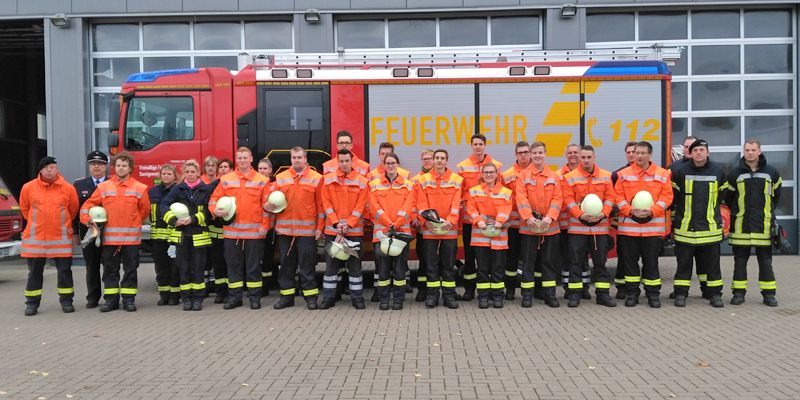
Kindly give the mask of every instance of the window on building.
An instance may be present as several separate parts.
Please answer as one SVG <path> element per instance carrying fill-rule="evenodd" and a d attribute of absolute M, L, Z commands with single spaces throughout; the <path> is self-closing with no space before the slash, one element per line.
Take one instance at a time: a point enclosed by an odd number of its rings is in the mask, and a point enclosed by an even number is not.
<path fill-rule="evenodd" d="M 516 16 L 514 17 L 491 17 L 491 45 L 517 45 L 539 43 L 539 16 Z"/>
<path fill-rule="evenodd" d="M 198 22 L 194 24 L 194 48 L 197 50 L 223 50 L 241 47 L 241 22 Z"/>
<path fill-rule="evenodd" d="M 349 20 L 347 21 L 339 21 L 337 25 L 337 33 L 338 47 L 351 48 L 385 48 L 385 33 L 384 26 L 385 22 L 382 20 Z"/>
<path fill-rule="evenodd" d="M 631 41 L 635 40 L 635 13 L 588 13 L 586 22 L 587 30 L 587 41 L 608 42 Z"/>

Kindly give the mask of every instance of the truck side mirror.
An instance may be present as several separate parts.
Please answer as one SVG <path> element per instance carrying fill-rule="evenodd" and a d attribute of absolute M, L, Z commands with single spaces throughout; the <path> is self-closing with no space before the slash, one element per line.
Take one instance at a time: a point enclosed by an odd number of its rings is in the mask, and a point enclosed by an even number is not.
<path fill-rule="evenodd" d="M 109 104 L 109 110 L 108 114 L 109 118 L 109 129 L 111 132 L 115 132 L 119 131 L 119 121 L 121 108 L 120 105 L 120 99 L 121 97 L 119 93 L 114 93 Z"/>
<path fill-rule="evenodd" d="M 114 133 L 110 133 L 108 136 L 107 141 L 109 148 L 110 149 L 118 147 L 119 143 L 119 135 Z"/>

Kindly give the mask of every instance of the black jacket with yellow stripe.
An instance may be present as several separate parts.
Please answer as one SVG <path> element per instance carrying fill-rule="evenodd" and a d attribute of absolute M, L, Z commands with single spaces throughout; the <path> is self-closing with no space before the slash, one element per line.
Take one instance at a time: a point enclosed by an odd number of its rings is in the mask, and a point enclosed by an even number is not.
<path fill-rule="evenodd" d="M 728 187 L 726 202 L 729 206 L 731 211 L 731 225 L 729 243 L 735 246 L 754 246 L 767 247 L 771 245 L 770 230 L 775 218 L 774 212 L 780 198 L 782 180 L 776 168 L 767 164 L 767 160 L 762 154 L 759 158 L 758 166 L 754 172 L 741 157 L 738 167 L 730 172 L 727 178 Z"/>
<path fill-rule="evenodd" d="M 724 172 L 721 165 L 709 159 L 703 166 L 699 167 L 690 159 L 685 162 L 673 164 L 672 177 L 672 183 L 674 194 L 673 206 L 675 212 L 672 225 L 675 241 L 679 243 L 694 245 L 703 245 L 721 242 L 723 238 L 722 219 L 719 207 L 727 185 Z"/>
<path fill-rule="evenodd" d="M 150 202 L 150 240 L 167 240 L 172 232 L 173 229 L 162 219 L 162 215 L 160 212 L 160 202 L 175 186 L 166 187 L 162 184 L 158 184 L 148 190 L 148 195 Z"/>
<path fill-rule="evenodd" d="M 184 181 L 179 184 L 175 185 L 172 189 L 160 202 L 160 214 L 165 222 L 174 229 L 174 233 L 169 237 L 169 243 L 183 244 L 187 238 L 191 238 L 194 247 L 202 247 L 210 245 L 211 241 L 208 231 L 208 222 L 212 219 L 208 209 L 208 204 L 209 198 L 212 192 L 210 188 L 207 184 L 201 182 L 192 189 Z M 191 221 L 190 225 L 175 226 L 178 219 L 170 209 L 170 205 L 177 202 L 185 204 L 188 209 Z"/>

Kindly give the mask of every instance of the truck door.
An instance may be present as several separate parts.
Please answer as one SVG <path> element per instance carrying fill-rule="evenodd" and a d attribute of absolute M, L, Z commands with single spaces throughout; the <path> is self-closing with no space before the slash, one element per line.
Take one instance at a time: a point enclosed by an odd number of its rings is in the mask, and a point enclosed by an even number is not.
<path fill-rule="evenodd" d="M 128 100 L 124 109 L 124 130 L 121 135 L 123 148 L 132 154 L 135 160 L 134 175 L 148 185 L 158 181 L 161 163 L 169 163 L 178 167 L 186 160 L 194 158 L 200 160 L 202 139 L 197 124 L 195 123 L 199 108 L 199 95 L 194 92 L 161 92 L 132 97 Z"/>
<path fill-rule="evenodd" d="M 281 86 L 259 86 L 257 101 L 258 114 L 256 148 L 259 157 L 267 156 L 273 164 L 273 170 L 275 174 L 291 166 L 289 150 L 296 145 L 307 149 L 308 163 L 321 174 L 322 163 L 330 159 L 330 126 L 329 89 L 327 85 L 303 85 Z"/>

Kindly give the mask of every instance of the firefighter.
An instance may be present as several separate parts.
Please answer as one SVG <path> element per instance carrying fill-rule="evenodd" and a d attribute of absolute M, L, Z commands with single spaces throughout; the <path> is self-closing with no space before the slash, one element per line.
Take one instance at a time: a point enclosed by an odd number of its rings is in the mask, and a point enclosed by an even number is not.
<path fill-rule="evenodd" d="M 269 285 L 275 275 L 277 275 L 278 265 L 274 262 L 276 245 L 276 240 L 274 227 L 275 221 L 275 215 L 271 213 L 269 217 L 271 230 L 266 234 L 263 257 L 261 261 L 262 291 L 262 297 L 267 297 L 269 290 Z M 266 157 L 258 161 L 258 172 L 270 180 L 270 193 L 275 190 L 275 184 L 272 180 L 272 172 L 273 170 L 271 161 Z"/>
<path fill-rule="evenodd" d="M 566 162 L 561 168 L 558 173 L 562 177 L 577 168 L 580 164 L 580 158 L 581 146 L 574 143 L 569 143 L 565 150 L 565 158 Z M 567 254 L 569 250 L 569 237 L 568 233 L 569 225 L 569 213 L 566 206 L 566 202 L 564 202 L 558 219 L 560 231 L 559 250 L 561 254 Z M 589 290 L 591 282 L 591 274 L 588 264 L 588 260 L 584 259 L 581 275 L 584 288 L 581 293 L 582 299 L 592 299 Z M 560 272 L 562 284 L 565 290 L 565 296 L 568 291 L 568 286 L 570 274 L 571 264 L 569 257 L 565 257 L 561 259 L 560 268 Z"/>
<path fill-rule="evenodd" d="M 101 280 L 101 246 L 97 246 L 94 241 L 90 241 L 82 246 L 82 253 L 86 267 L 85 268 L 86 286 L 87 284 L 86 308 L 96 308 L 99 304 L 102 293 Z M 108 179 L 107 175 L 108 157 L 105 153 L 98 151 L 92 151 L 87 156 L 87 162 L 90 175 L 87 177 L 79 179 L 74 182 L 74 186 L 77 192 L 80 206 L 93 194 L 98 185 Z M 74 226 L 74 231 L 78 232 L 79 238 L 83 238 L 86 234 L 88 229 L 85 225 L 81 224 L 76 215 Z"/>
<path fill-rule="evenodd" d="M 761 142 L 756 139 L 746 139 L 743 149 L 743 155 L 737 168 L 730 172 L 727 179 L 729 192 L 727 201 L 731 208 L 731 229 L 729 241 L 733 249 L 734 258 L 733 295 L 731 305 L 739 305 L 744 302 L 747 288 L 747 265 L 751 252 L 751 247 L 755 248 L 759 270 L 759 284 L 764 304 L 775 308 L 778 304 L 776 297 L 776 282 L 772 265 L 771 228 L 775 221 L 775 209 L 780 199 L 782 180 L 777 169 L 768 164 L 761 151 Z"/>
<path fill-rule="evenodd" d="M 227 302 L 228 284 L 228 279 L 227 266 L 224 255 L 224 219 L 213 215 L 208 226 L 209 235 L 212 241 L 212 245 L 207 251 L 207 257 L 210 267 L 205 278 L 207 293 L 213 291 L 215 294 L 214 304 L 224 304 Z M 219 178 L 224 175 L 231 172 L 233 163 L 230 159 L 223 159 L 218 162 L 216 178 L 209 184 L 211 193 L 215 190 L 219 183 Z M 205 172 L 208 174 L 208 167 Z"/>
<path fill-rule="evenodd" d="M 626 297 L 625 271 L 623 259 L 623 247 L 617 243 L 616 249 L 617 259 L 617 264 L 615 272 L 614 282 L 617 290 L 616 295 L 616 299 L 625 299 Z M 626 142 L 625 149 L 626 164 L 613 171 L 611 175 L 612 185 L 616 185 L 619 171 L 632 165 L 636 160 L 635 150 L 637 142 Z M 618 215 L 619 211 L 615 202 L 612 212 L 611 218 L 609 218 L 612 229 L 616 231 L 618 226 Z"/>
<path fill-rule="evenodd" d="M 74 293 L 72 271 L 72 241 L 73 231 L 72 222 L 78 212 L 79 206 L 76 189 L 67 183 L 59 173 L 56 158 L 48 156 L 41 159 L 38 164 L 38 177 L 23 185 L 19 200 L 20 210 L 27 224 L 22 235 L 21 256 L 27 259 L 28 277 L 24 294 L 26 299 L 25 316 L 36 315 L 41 301 L 43 284 L 43 271 L 48 258 L 54 259 L 57 270 L 57 291 L 63 313 L 74 313 L 73 299 Z"/>
<path fill-rule="evenodd" d="M 475 255 L 471 245 L 472 229 L 471 219 L 467 212 L 466 207 L 470 189 L 479 184 L 481 177 L 481 166 L 493 163 L 498 171 L 503 165 L 486 153 L 486 136 L 476 133 L 470 138 L 471 156 L 457 164 L 456 171 L 464 180 L 462 187 L 462 199 L 460 208 L 462 228 L 462 235 L 464 254 L 463 274 L 464 284 L 464 293 L 461 298 L 464 301 L 472 301 L 475 297 L 477 275 Z"/>
<path fill-rule="evenodd" d="M 398 174 L 399 158 L 395 153 L 389 153 L 384 160 L 386 174 L 369 182 L 370 191 L 369 196 L 373 227 L 373 248 L 380 249 L 378 234 L 389 236 L 393 233 L 411 235 L 411 228 L 409 220 L 412 216 L 413 198 L 412 193 L 414 188 L 413 181 L 409 180 Z M 407 280 L 409 246 L 405 245 L 399 255 L 391 256 L 376 249 L 376 267 L 379 277 L 376 287 L 380 298 L 379 310 L 388 310 L 391 304 L 392 310 L 401 310 L 405 299 Z M 393 284 L 393 291 L 389 286 Z M 401 239 L 393 238 L 392 241 Z"/>
<path fill-rule="evenodd" d="M 306 149 L 297 146 L 290 149 L 291 167 L 276 176 L 276 188 L 285 194 L 288 206 L 276 216 L 276 229 L 281 257 L 279 275 L 280 299 L 274 306 L 275 310 L 294 306 L 295 282 L 295 275 L 299 273 L 302 292 L 309 310 L 319 309 L 317 301 L 319 293 L 315 278 L 315 268 L 317 260 L 316 241 L 322 237 L 324 216 L 323 211 L 321 193 L 322 176 L 311 168 L 307 162 Z"/>
<path fill-rule="evenodd" d="M 721 195 L 728 185 L 721 165 L 712 161 L 709 157 L 708 145 L 705 140 L 697 139 L 689 147 L 691 159 L 675 167 L 672 173 L 672 186 L 674 190 L 674 203 L 675 215 L 672 223 L 675 242 L 675 255 L 678 262 L 674 281 L 675 307 L 685 307 L 690 286 L 694 260 L 705 267 L 708 279 L 706 285 L 711 298 L 709 303 L 714 307 L 724 307 L 721 299 L 723 283 L 720 268 L 720 244 L 723 238 L 723 225 L 720 210 Z"/>
<path fill-rule="evenodd" d="M 480 183 L 469 189 L 469 195 L 467 199 L 467 213 L 474 228 L 471 233 L 471 243 L 474 249 L 477 266 L 477 276 L 476 286 L 478 294 L 479 308 L 488 308 L 491 300 L 493 308 L 503 308 L 504 292 L 504 277 L 506 252 L 508 248 L 508 222 L 512 209 L 512 191 L 504 186 L 502 181 L 498 176 L 498 167 L 493 163 L 486 163 L 481 165 L 481 174 Z"/>
<path fill-rule="evenodd" d="M 203 174 L 200 178 L 204 184 L 209 184 L 219 178 L 218 171 L 219 160 L 213 155 L 208 155 L 204 160 L 203 166 L 204 170 Z"/>
<path fill-rule="evenodd" d="M 451 309 L 457 309 L 455 286 L 456 272 L 454 265 L 457 248 L 457 240 L 459 216 L 463 179 L 447 167 L 449 155 L 445 149 L 436 149 L 434 153 L 434 168 L 429 172 L 423 175 L 418 182 L 420 192 L 418 198 L 417 208 L 421 213 L 419 218 L 423 225 L 423 232 L 426 269 L 426 298 L 425 307 L 430 308 L 438 307 L 441 290 L 444 305 Z M 440 218 L 440 222 L 432 222 L 424 219 L 422 212 L 433 209 Z"/>
<path fill-rule="evenodd" d="M 559 226 L 558 219 L 562 204 L 561 176 L 552 171 L 545 163 L 546 145 L 542 142 L 534 142 L 531 146 L 532 167 L 524 171 L 516 181 L 516 199 L 520 220 L 520 231 L 522 247 L 521 254 L 523 261 L 522 275 L 520 285 L 522 296 L 521 306 L 527 308 L 532 307 L 534 284 L 534 274 L 537 262 L 541 265 L 541 282 L 544 300 L 547 305 L 554 308 L 560 305 L 555 295 L 556 280 L 559 273 L 558 256 Z"/>
<path fill-rule="evenodd" d="M 103 229 L 102 244 L 102 253 L 104 296 L 105 302 L 100 308 L 100 312 L 108 312 L 118 309 L 121 295 L 124 310 L 131 312 L 136 312 L 135 299 L 138 289 L 139 246 L 141 242 L 141 226 L 149 214 L 149 198 L 146 185 L 138 181 L 131 176 L 135 162 L 128 152 L 124 151 L 113 156 L 114 175 L 108 180 L 100 184 L 97 189 L 80 209 L 80 221 L 92 229 L 98 229 L 97 225 L 90 216 L 89 211 L 93 206 L 101 206 L 107 211 L 107 220 Z M 122 265 L 123 274 L 120 281 L 120 265 Z"/>
<path fill-rule="evenodd" d="M 415 250 L 418 262 L 417 277 L 417 283 L 418 291 L 415 297 L 415 302 L 424 302 L 427 297 L 427 277 L 424 247 L 424 242 L 421 223 L 418 217 L 418 198 L 421 192 L 418 183 L 421 182 L 420 178 L 425 174 L 431 171 L 434 164 L 433 149 L 424 149 L 421 153 L 420 159 L 421 163 L 421 168 L 420 173 L 411 178 L 413 187 L 412 198 L 412 209 L 413 215 L 410 220 L 411 227 L 416 237 L 415 244 Z"/>
<path fill-rule="evenodd" d="M 363 239 L 364 231 L 363 219 L 369 195 L 367 179 L 357 171 L 352 169 L 351 165 L 353 153 L 346 149 L 342 149 L 337 152 L 338 167 L 335 171 L 324 175 L 322 180 L 321 193 L 325 223 L 324 232 L 328 246 L 339 236 L 351 241 L 359 242 Z M 348 280 L 352 305 L 356 309 L 364 309 L 362 268 L 360 251 L 358 257 L 351 257 L 346 261 L 335 259 L 326 251 L 326 267 L 323 279 L 323 300 L 319 305 L 319 309 L 328 309 L 334 306 L 339 270 L 345 266 L 349 276 Z"/>
<path fill-rule="evenodd" d="M 173 226 L 169 226 L 160 216 L 164 214 L 159 211 L 160 204 L 176 183 L 177 175 L 177 169 L 172 164 L 164 164 L 160 169 L 160 183 L 147 190 L 150 203 L 150 240 L 156 275 L 157 288 L 160 297 L 156 305 L 160 306 L 167 305 L 178 305 L 180 301 L 180 276 L 176 259 L 167 254 L 171 245 L 168 240 L 173 232 Z"/>
<path fill-rule="evenodd" d="M 567 239 L 569 251 L 570 271 L 567 296 L 569 307 L 577 307 L 588 284 L 584 283 L 583 268 L 587 252 L 592 259 L 593 271 L 592 277 L 595 284 L 596 303 L 609 307 L 615 307 L 616 303 L 609 293 L 611 276 L 606 267 L 608 248 L 609 218 L 614 202 L 614 192 L 610 172 L 600 168 L 595 162 L 595 151 L 591 145 L 581 146 L 579 166 L 564 176 L 563 192 L 564 202 L 570 215 Z M 595 194 L 603 204 L 600 215 L 582 212 L 582 203 L 589 194 Z"/>
<path fill-rule="evenodd" d="M 391 153 L 394 153 L 395 149 L 394 144 L 387 142 L 383 142 L 379 144 L 378 155 L 379 164 L 368 173 L 370 174 L 366 177 L 370 180 L 385 175 L 386 171 L 384 161 L 385 156 Z M 410 172 L 404 168 L 398 167 L 397 171 L 403 178 L 408 179 L 410 175 Z"/>
<path fill-rule="evenodd" d="M 520 221 L 516 203 L 516 182 L 523 172 L 531 167 L 531 156 L 530 145 L 525 141 L 521 141 L 515 144 L 515 152 L 516 162 L 500 175 L 504 185 L 512 191 L 512 209 L 508 223 L 508 249 L 505 267 L 505 300 L 514 300 L 515 296 L 515 289 L 518 285 L 518 272 L 521 268 L 521 260 L 520 256 L 521 240 L 519 233 Z"/>
<path fill-rule="evenodd" d="M 208 203 L 211 192 L 210 186 L 202 182 L 200 178 L 200 167 L 195 160 L 189 160 L 183 163 L 184 181 L 175 185 L 160 201 L 159 215 L 172 229 L 169 238 L 169 242 L 176 246 L 176 261 L 179 271 L 180 293 L 184 311 L 201 311 L 206 289 L 203 271 L 206 264 L 207 250 L 211 245 L 211 240 L 207 230 L 207 222 L 211 220 L 208 210 Z M 174 202 L 182 204 L 188 209 L 188 215 L 181 216 L 171 209 Z"/>
<path fill-rule="evenodd" d="M 711 296 L 707 290 L 707 278 L 706 265 L 704 265 L 700 256 L 695 255 L 694 260 L 697 275 L 700 286 L 702 297 L 710 300 Z M 675 168 L 691 160 L 691 153 L 689 149 L 692 143 L 698 139 L 692 136 L 687 136 L 683 141 L 682 147 L 683 155 L 681 158 L 673 161 L 667 169 L 674 172 Z M 671 218 L 675 219 L 675 214 L 674 209 L 676 205 L 674 201 L 671 210 Z M 676 293 L 673 291 L 669 296 L 670 299 L 675 299 Z"/>
<path fill-rule="evenodd" d="M 651 162 L 652 146 L 649 142 L 641 141 L 635 147 L 636 159 L 632 165 L 618 172 L 618 178 L 615 188 L 615 201 L 619 210 L 618 235 L 618 245 L 624 247 L 623 259 L 625 267 L 626 295 L 625 307 L 633 307 L 637 305 L 640 292 L 639 285 L 644 275 L 643 283 L 650 308 L 660 308 L 659 296 L 661 281 L 658 266 L 658 259 L 661 249 L 661 239 L 666 233 L 666 212 L 673 198 L 669 171 Z M 634 196 L 641 191 L 646 191 L 652 197 L 652 206 L 648 209 L 634 209 L 632 205 Z M 641 257 L 643 270 L 639 271 L 638 261 Z"/>
<path fill-rule="evenodd" d="M 341 130 L 336 134 L 337 142 L 337 152 L 344 149 L 349 150 L 352 154 L 353 148 L 353 138 L 351 133 L 346 130 Z M 360 174 L 368 178 L 370 171 L 370 165 L 366 161 L 359 159 L 353 152 L 352 156 L 352 169 L 357 171 Z M 336 156 L 323 163 L 323 174 L 335 172 L 338 166 L 338 160 Z"/>
<path fill-rule="evenodd" d="M 210 212 L 217 217 L 230 217 L 227 210 L 217 209 L 217 203 L 222 196 L 235 198 L 236 209 L 231 223 L 223 226 L 224 234 L 224 256 L 228 271 L 228 298 L 223 308 L 229 310 L 242 306 L 243 289 L 246 285 L 251 309 L 261 309 L 261 291 L 262 285 L 260 260 L 263 255 L 264 239 L 270 227 L 269 214 L 263 208 L 269 193 L 269 182 L 267 178 L 255 171 L 252 167 L 253 158 L 251 150 L 246 147 L 239 147 L 236 153 L 236 169 L 220 177 L 220 182 L 211 194 L 208 206 Z"/>

